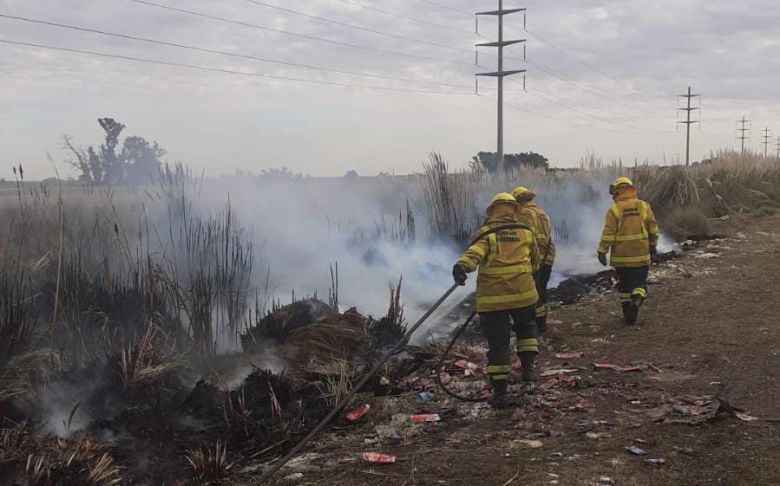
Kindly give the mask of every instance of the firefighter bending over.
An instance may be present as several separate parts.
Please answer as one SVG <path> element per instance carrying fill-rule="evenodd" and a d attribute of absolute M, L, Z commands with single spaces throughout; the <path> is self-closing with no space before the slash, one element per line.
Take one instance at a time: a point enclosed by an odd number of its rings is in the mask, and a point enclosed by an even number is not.
<path fill-rule="evenodd" d="M 598 258 L 602 265 L 607 266 L 607 253 L 611 248 L 610 263 L 616 270 L 618 281 L 618 295 L 623 311 L 625 324 L 632 325 L 637 321 L 639 310 L 647 297 L 647 279 L 652 256 L 657 254 L 658 225 L 650 205 L 637 197 L 637 192 L 631 180 L 624 176 L 615 180 L 609 187 L 614 203 L 607 212 L 603 231 L 598 249 Z"/>
<path fill-rule="evenodd" d="M 512 194 L 520 205 L 519 221 L 533 228 L 535 234 L 540 256 L 540 266 L 534 277 L 539 297 L 536 309 L 536 323 L 539 336 L 543 336 L 547 330 L 547 320 L 549 312 L 549 307 L 547 299 L 547 288 L 551 275 L 552 267 L 555 260 L 555 247 L 551 235 L 551 221 L 547 214 L 533 201 L 536 195 L 532 190 L 519 186 L 513 190 Z"/>
<path fill-rule="evenodd" d="M 505 408 L 508 382 L 512 368 L 512 358 L 510 348 L 511 331 L 516 333 L 516 347 L 522 366 L 522 380 L 535 381 L 534 362 L 538 347 L 535 319 L 535 308 L 538 298 L 533 276 L 538 264 L 538 248 L 532 231 L 525 229 L 506 229 L 485 236 L 469 247 L 454 266 L 453 275 L 456 283 L 463 284 L 466 280 L 466 274 L 479 268 L 476 295 L 476 305 L 483 331 L 489 346 L 487 371 L 490 378 L 493 394 L 489 402 L 496 408 Z M 518 222 L 519 207 L 514 197 L 507 193 L 499 193 L 487 208 L 485 225 L 479 230 L 480 234 L 499 226 Z"/>

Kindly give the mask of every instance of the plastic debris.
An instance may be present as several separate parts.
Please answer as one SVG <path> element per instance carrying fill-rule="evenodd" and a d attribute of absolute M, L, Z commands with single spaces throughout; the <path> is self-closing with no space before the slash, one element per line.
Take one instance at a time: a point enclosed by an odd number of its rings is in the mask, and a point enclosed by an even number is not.
<path fill-rule="evenodd" d="M 548 460 L 553 461 L 558 461 L 562 460 L 564 456 L 563 453 L 559 452 L 553 452 L 555 453 L 551 453 L 548 457 Z"/>
<path fill-rule="evenodd" d="M 601 436 L 601 435 L 595 432 L 591 431 L 585 434 L 585 437 L 592 440 L 598 440 Z"/>
<path fill-rule="evenodd" d="M 678 448 L 675 450 L 681 454 L 692 457 L 696 455 L 695 449 L 687 447 L 683 448 Z"/>
<path fill-rule="evenodd" d="M 283 480 L 286 481 L 296 481 L 300 480 L 304 478 L 304 474 L 299 472 L 296 472 L 284 477 Z"/>
<path fill-rule="evenodd" d="M 417 402 L 420 403 L 426 403 L 431 401 L 433 397 L 431 393 L 427 391 L 422 391 L 424 392 L 420 392 L 417 396 Z"/>
<path fill-rule="evenodd" d="M 541 441 L 537 440 L 519 439 L 521 440 L 515 440 L 514 442 L 532 449 L 540 448 L 544 445 Z"/>
<path fill-rule="evenodd" d="M 659 466 L 663 465 L 666 461 L 662 458 L 651 458 L 646 460 L 647 463 L 652 465 Z"/>
<path fill-rule="evenodd" d="M 735 415 L 738 419 L 743 421 L 750 422 L 758 420 L 758 418 L 744 412 L 739 411 L 735 413 Z"/>
<path fill-rule="evenodd" d="M 594 363 L 593 365 L 594 369 L 598 370 L 605 369 L 619 370 L 621 368 L 618 366 L 613 364 L 605 363 Z"/>
<path fill-rule="evenodd" d="M 638 366 L 625 366 L 627 367 L 622 367 L 617 369 L 621 372 L 633 372 L 642 371 L 642 367 Z"/>
<path fill-rule="evenodd" d="M 611 486 L 615 484 L 614 480 L 612 478 L 605 476 L 601 476 L 596 482 L 596 486 Z"/>
<path fill-rule="evenodd" d="M 401 437 L 395 428 L 391 426 L 385 425 L 377 425 L 375 428 L 377 434 L 380 440 L 389 441 L 397 441 L 401 440 Z"/>
<path fill-rule="evenodd" d="M 382 454 L 370 452 L 364 452 L 361 456 L 364 461 L 374 464 L 392 464 L 396 462 L 396 457 L 391 455 Z"/>
<path fill-rule="evenodd" d="M 630 453 L 630 454 L 639 456 L 647 454 L 645 450 L 633 445 L 625 448 L 626 452 Z"/>
<path fill-rule="evenodd" d="M 350 422 L 354 422 L 358 420 L 364 416 L 369 412 L 371 408 L 370 404 L 365 404 L 365 405 L 346 414 L 346 419 Z"/>
<path fill-rule="evenodd" d="M 391 384 L 390 380 L 387 378 L 383 376 L 382 376 L 379 381 L 379 384 L 382 386 L 386 386 Z"/>
<path fill-rule="evenodd" d="M 560 359 L 573 359 L 580 358 L 584 356 L 584 353 L 580 352 L 572 352 L 568 353 L 557 353 L 555 354 L 555 358 Z"/>
<path fill-rule="evenodd" d="M 566 369 L 562 368 L 560 369 L 555 369 L 547 370 L 543 372 L 539 373 L 539 376 L 544 377 L 548 377 L 566 374 L 575 373 L 580 370 L 574 369 Z"/>
<path fill-rule="evenodd" d="M 437 422 L 441 420 L 439 414 L 419 414 L 410 416 L 411 422 L 416 423 L 422 423 Z"/>

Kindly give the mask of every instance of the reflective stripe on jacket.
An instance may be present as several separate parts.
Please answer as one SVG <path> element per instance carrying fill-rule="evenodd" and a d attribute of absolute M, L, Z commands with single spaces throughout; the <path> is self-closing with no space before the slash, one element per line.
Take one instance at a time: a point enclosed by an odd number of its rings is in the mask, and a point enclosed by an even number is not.
<path fill-rule="evenodd" d="M 470 273 L 479 268 L 476 296 L 477 312 L 486 312 L 516 309 L 535 305 L 538 299 L 533 274 L 538 264 L 538 249 L 533 233 L 525 229 L 509 229 L 490 234 L 480 239 L 466 250 L 457 263 Z M 497 204 L 488 209 L 488 220 L 479 231 L 480 234 L 493 227 L 518 222 L 516 208 L 509 204 Z"/>
<path fill-rule="evenodd" d="M 555 260 L 556 252 L 555 244 L 552 242 L 551 235 L 552 226 L 551 221 L 547 214 L 533 202 L 529 202 L 521 205 L 519 217 L 520 222 L 531 226 L 534 230 L 539 251 L 540 259 L 545 258 L 541 265 L 553 266 Z"/>
<path fill-rule="evenodd" d="M 605 253 L 611 249 L 610 264 L 615 267 L 635 267 L 646 266 L 651 264 L 650 247 L 657 245 L 658 233 L 658 224 L 649 203 L 636 198 L 636 191 L 632 189 L 619 195 L 613 205 L 607 212 L 598 252 Z"/>

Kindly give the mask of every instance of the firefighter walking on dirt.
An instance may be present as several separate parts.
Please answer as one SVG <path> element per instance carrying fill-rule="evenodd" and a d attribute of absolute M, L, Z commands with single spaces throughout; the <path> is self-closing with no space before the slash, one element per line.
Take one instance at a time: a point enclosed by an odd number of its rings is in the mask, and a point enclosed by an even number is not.
<path fill-rule="evenodd" d="M 487 209 L 485 225 L 479 230 L 480 237 L 469 247 L 453 267 L 453 276 L 456 283 L 464 284 L 469 273 L 479 269 L 476 294 L 476 308 L 489 347 L 487 372 L 490 378 L 493 394 L 489 402 L 496 408 L 505 408 L 508 382 L 512 368 L 512 354 L 510 349 L 511 331 L 516 333 L 516 349 L 522 365 L 522 380 L 535 381 L 534 362 L 538 349 L 535 312 L 538 296 L 533 276 L 538 264 L 538 247 L 533 233 L 530 229 L 520 228 L 505 229 L 490 233 L 491 228 L 518 223 L 519 205 L 511 194 L 501 193 L 496 195 Z"/>
<path fill-rule="evenodd" d="M 534 276 L 539 297 L 536 309 L 536 323 L 539 336 L 543 336 L 547 331 L 547 320 L 549 312 L 549 307 L 547 299 L 547 288 L 555 259 L 555 246 L 552 240 L 551 229 L 551 221 L 549 217 L 534 201 L 536 194 L 532 190 L 519 186 L 513 190 L 512 195 L 517 201 L 520 206 L 519 221 L 531 227 L 535 234 L 540 257 L 539 269 Z"/>
<path fill-rule="evenodd" d="M 647 279 L 652 257 L 657 254 L 658 225 L 650 205 L 637 197 L 637 192 L 631 180 L 624 176 L 615 180 L 610 186 L 610 193 L 615 202 L 606 213 L 605 224 L 598 249 L 598 260 L 602 265 L 607 266 L 607 253 L 610 252 L 610 263 L 616 270 L 618 281 L 618 295 L 623 311 L 625 324 L 632 325 L 637 321 L 639 310 L 647 297 Z"/>

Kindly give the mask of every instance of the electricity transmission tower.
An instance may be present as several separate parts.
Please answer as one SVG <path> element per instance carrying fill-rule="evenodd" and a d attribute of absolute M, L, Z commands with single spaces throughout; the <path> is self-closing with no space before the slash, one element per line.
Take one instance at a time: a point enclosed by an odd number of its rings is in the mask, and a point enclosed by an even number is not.
<path fill-rule="evenodd" d="M 780 159 L 780 137 L 777 137 L 776 146 L 776 158 Z"/>
<path fill-rule="evenodd" d="M 498 0 L 498 9 L 493 11 L 477 12 L 476 16 L 496 16 L 498 21 L 498 40 L 494 42 L 487 42 L 475 44 L 477 48 L 482 47 L 496 47 L 498 52 L 497 71 L 477 73 L 476 76 L 483 76 L 496 77 L 498 86 L 497 97 L 497 164 L 496 168 L 498 173 L 504 172 L 504 142 L 503 133 L 504 77 L 512 75 L 526 72 L 526 69 L 504 70 L 504 48 L 511 45 L 527 42 L 523 39 L 504 40 L 504 16 L 520 12 L 526 12 L 527 8 L 515 8 L 503 9 L 503 0 Z"/>
<path fill-rule="evenodd" d="M 742 119 L 736 122 L 741 125 L 737 130 L 738 134 L 737 139 L 741 141 L 741 152 L 744 153 L 745 147 L 745 142 L 749 137 L 745 134 L 751 130 L 747 125 L 750 121 L 743 116 Z"/>
<path fill-rule="evenodd" d="M 767 157 L 768 153 L 768 148 L 770 141 L 770 131 L 767 125 L 763 132 L 763 134 L 764 156 Z"/>
<path fill-rule="evenodd" d="M 701 97 L 701 95 L 691 93 L 691 88 L 689 85 L 687 94 L 682 95 L 678 95 L 678 98 L 687 98 L 687 107 L 678 108 L 678 111 L 686 111 L 686 121 L 678 121 L 678 124 L 686 124 L 686 154 L 685 158 L 686 166 L 689 166 L 690 162 L 690 129 L 692 124 L 699 123 L 699 121 L 691 120 L 691 112 L 700 108 L 698 107 L 692 107 L 691 104 L 692 98 Z"/>

